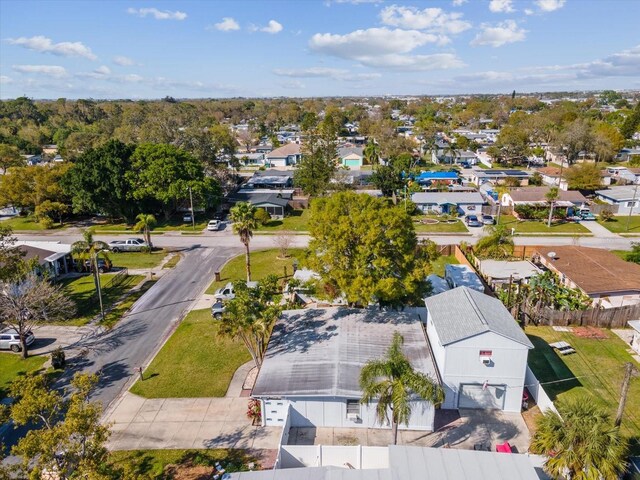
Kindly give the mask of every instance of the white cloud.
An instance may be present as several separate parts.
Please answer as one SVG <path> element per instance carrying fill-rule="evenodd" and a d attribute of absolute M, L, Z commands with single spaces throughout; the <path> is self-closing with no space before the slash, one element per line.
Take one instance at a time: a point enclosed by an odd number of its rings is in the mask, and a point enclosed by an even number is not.
<path fill-rule="evenodd" d="M 407 7 L 395 5 L 391 5 L 383 9 L 380 13 L 380 17 L 383 24 L 407 29 L 425 30 L 453 34 L 456 34 L 471 28 L 471 23 L 461 20 L 462 13 L 447 13 L 439 8 L 426 8 L 422 10 L 412 7 Z"/>
<path fill-rule="evenodd" d="M 281 82 L 279 85 L 284 88 L 287 89 L 293 89 L 298 90 L 303 89 L 305 88 L 305 84 L 298 80 L 290 80 L 285 82 Z"/>
<path fill-rule="evenodd" d="M 458 58 L 455 54 L 445 53 L 422 55 L 405 55 L 393 54 L 377 56 L 373 57 L 362 63 L 368 66 L 406 71 L 417 71 L 442 70 L 460 68 L 465 66 L 464 62 Z"/>
<path fill-rule="evenodd" d="M 559 9 L 563 7 L 567 0 L 537 0 L 534 2 L 543 12 L 551 12 Z"/>
<path fill-rule="evenodd" d="M 131 58 L 124 56 L 115 56 L 113 59 L 113 63 L 114 63 L 121 66 L 130 66 L 134 65 L 135 62 Z"/>
<path fill-rule="evenodd" d="M 470 44 L 473 46 L 477 46 L 488 45 L 494 47 L 499 47 L 503 45 L 525 40 L 527 30 L 519 28 L 516 22 L 512 20 L 507 20 L 494 26 L 487 24 L 481 24 L 481 32 L 477 34 Z"/>
<path fill-rule="evenodd" d="M 13 79 L 11 77 L 4 75 L 0 75 L 0 84 L 8 84 L 13 83 Z"/>
<path fill-rule="evenodd" d="M 293 78 L 329 78 L 342 81 L 360 81 L 376 79 L 381 77 L 381 74 L 377 73 L 354 73 L 350 70 L 324 67 L 309 67 L 311 68 L 299 69 L 274 69 L 273 72 L 275 75 Z"/>
<path fill-rule="evenodd" d="M 111 74 L 111 70 L 106 65 L 102 65 L 94 70 L 94 74 L 95 73 L 99 75 L 107 75 Z"/>
<path fill-rule="evenodd" d="M 259 29 L 260 31 L 271 34 L 276 34 L 283 30 L 283 28 L 282 24 L 281 24 L 275 20 L 270 20 L 266 26 Z"/>
<path fill-rule="evenodd" d="M 452 3 L 453 6 L 458 7 L 463 5 L 463 4 L 468 2 L 468 0 L 453 0 Z"/>
<path fill-rule="evenodd" d="M 61 66 L 49 65 L 13 65 L 12 68 L 14 71 L 22 73 L 31 73 L 40 74 L 56 78 L 60 78 L 67 75 L 65 68 Z"/>
<path fill-rule="evenodd" d="M 529 16 L 534 14 L 535 13 L 534 10 L 527 8 L 525 10 L 524 8 L 524 13 Z"/>
<path fill-rule="evenodd" d="M 91 49 L 80 42 L 66 42 L 54 43 L 51 39 L 44 36 L 36 36 L 29 38 L 25 37 L 13 38 L 8 39 L 9 44 L 21 46 L 25 48 L 43 53 L 49 53 L 60 56 L 77 56 L 86 58 L 90 60 L 95 60 L 98 58 L 92 53 Z"/>
<path fill-rule="evenodd" d="M 328 0 L 325 2 L 328 6 L 332 4 L 330 3 L 345 4 L 352 4 L 356 5 L 363 4 L 377 4 L 382 2 L 384 0 Z"/>
<path fill-rule="evenodd" d="M 224 17 L 221 22 L 213 24 L 213 28 L 220 31 L 236 31 L 240 29 L 240 26 L 236 20 L 231 17 Z M 211 26 L 206 28 L 211 29 Z"/>
<path fill-rule="evenodd" d="M 496 13 L 510 13 L 515 11 L 513 7 L 513 0 L 491 0 L 489 6 L 490 11 Z"/>
<path fill-rule="evenodd" d="M 181 21 L 187 19 L 187 14 L 184 12 L 178 11 L 160 10 L 156 8 L 142 8 L 138 9 L 132 8 L 128 8 L 127 13 L 141 17 L 151 16 L 157 20 L 176 20 Z"/>

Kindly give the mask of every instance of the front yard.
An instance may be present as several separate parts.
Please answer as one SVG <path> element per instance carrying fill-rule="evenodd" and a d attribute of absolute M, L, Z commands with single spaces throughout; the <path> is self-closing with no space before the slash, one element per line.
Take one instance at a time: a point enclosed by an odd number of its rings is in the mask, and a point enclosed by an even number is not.
<path fill-rule="evenodd" d="M 178 217 L 166 220 L 157 217 L 157 224 L 151 233 L 160 233 L 170 231 L 181 231 L 190 232 L 195 231 L 199 232 L 205 229 L 208 223 L 209 219 L 196 216 L 195 229 L 190 222 L 186 222 L 182 221 L 182 217 Z M 139 238 L 142 234 L 133 230 L 134 224 L 123 223 L 101 223 L 94 225 L 95 233 L 129 233 Z"/>
<path fill-rule="evenodd" d="M 109 252 L 108 256 L 114 267 L 120 267 L 132 269 L 148 269 L 153 268 L 159 265 L 168 253 L 165 249 L 160 249 L 149 253 L 145 252 L 127 252 L 117 253 Z"/>
<path fill-rule="evenodd" d="M 244 345 L 240 342 L 218 334 L 219 322 L 213 319 L 209 309 L 191 311 L 181 323 L 144 372 L 144 380 L 138 380 L 131 388 L 132 393 L 148 398 L 193 397 L 223 397 L 237 368 L 251 359 Z"/>
<path fill-rule="evenodd" d="M 609 330 L 601 329 L 607 339 L 596 339 L 580 337 L 571 332 L 559 332 L 550 327 L 538 327 L 532 326 L 526 328 L 526 332 L 535 347 L 529 354 L 529 365 L 553 401 L 587 394 L 592 400 L 605 406 L 611 415 L 611 421 L 615 418 L 624 372 L 625 362 L 631 362 L 637 364 L 627 352 L 627 346 L 619 337 Z M 640 379 L 636 378 L 632 380 L 622 424 L 622 432 L 632 438 L 635 453 L 640 450 Z M 560 356 L 547 344 L 565 340 L 576 350 L 575 354 Z"/>
<path fill-rule="evenodd" d="M 279 249 L 268 249 L 270 250 L 254 251 L 251 252 L 251 264 L 252 280 L 259 280 L 270 274 L 275 274 L 282 278 L 284 277 L 286 269 L 286 276 L 292 276 L 293 272 L 293 260 L 296 258 L 301 261 L 304 256 L 304 249 L 288 249 L 289 258 L 283 259 L 279 258 Z M 241 254 L 233 258 L 225 265 L 221 271 L 221 281 L 212 283 L 206 291 L 207 294 L 213 294 L 219 288 L 227 283 L 246 279 L 245 255 Z"/>
<path fill-rule="evenodd" d="M 416 233 L 468 233 L 468 230 L 461 220 L 456 220 L 452 222 L 447 222 L 435 215 L 420 215 L 412 217 L 412 218 Z M 437 219 L 438 223 L 424 223 L 431 221 L 436 221 Z"/>
<path fill-rule="evenodd" d="M 257 232 L 291 231 L 294 232 L 304 232 L 308 231 L 308 223 L 310 214 L 308 209 L 304 209 L 302 210 L 293 210 L 281 220 L 277 219 L 270 220 L 268 224 L 259 226 Z"/>
<path fill-rule="evenodd" d="M 630 220 L 628 216 L 617 216 L 610 220 L 605 222 L 598 220 L 598 224 L 599 223 L 609 230 L 614 233 L 623 234 L 627 233 L 630 234 L 640 234 L 640 215 L 631 215 Z M 629 228 L 627 231 L 627 223 L 629 220 Z"/>
<path fill-rule="evenodd" d="M 40 370 L 48 358 L 45 356 L 30 356 L 24 361 L 19 354 L 9 353 L 0 353 L 0 398 L 5 398 L 8 394 L 8 390 L 10 383 L 14 381 L 18 376 L 23 375 Z"/>
<path fill-rule="evenodd" d="M 12 231 L 37 231 L 46 230 L 45 227 L 32 216 L 17 216 L 4 220 L 0 223 L 5 226 L 11 227 Z M 52 229 L 60 229 L 62 226 L 58 223 L 54 223 Z"/>
<path fill-rule="evenodd" d="M 506 215 L 502 214 L 500 218 L 499 224 L 515 229 L 515 234 L 528 234 L 532 233 L 539 234 L 590 234 L 590 231 L 585 227 L 579 223 L 571 222 L 562 223 L 558 222 L 552 223 L 552 225 L 549 229 L 546 222 L 542 221 L 529 220 L 521 221 L 510 215 Z"/>

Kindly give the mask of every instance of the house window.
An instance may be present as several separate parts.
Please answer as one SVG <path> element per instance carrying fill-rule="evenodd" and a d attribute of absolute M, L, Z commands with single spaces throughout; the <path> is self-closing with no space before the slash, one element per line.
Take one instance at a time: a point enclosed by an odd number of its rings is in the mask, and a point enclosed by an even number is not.
<path fill-rule="evenodd" d="M 347 400 L 346 403 L 346 410 L 347 416 L 352 415 L 360 415 L 360 401 L 358 400 Z"/>
<path fill-rule="evenodd" d="M 637 206 L 635 201 L 630 201 L 626 203 L 626 207 L 629 208 L 635 207 Z"/>
<path fill-rule="evenodd" d="M 484 356 L 488 357 L 492 356 L 492 350 L 480 350 L 479 355 L 479 356 L 483 357 Z"/>

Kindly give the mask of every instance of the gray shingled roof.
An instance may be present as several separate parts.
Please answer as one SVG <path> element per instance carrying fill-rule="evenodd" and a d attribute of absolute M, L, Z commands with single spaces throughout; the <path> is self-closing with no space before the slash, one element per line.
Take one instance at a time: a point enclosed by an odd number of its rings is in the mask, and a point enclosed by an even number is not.
<path fill-rule="evenodd" d="M 532 344 L 503 304 L 497 299 L 465 287 L 459 287 L 425 299 L 425 303 L 439 337 L 441 344 L 445 346 L 486 332 L 493 332 L 533 349 Z"/>
<path fill-rule="evenodd" d="M 264 360 L 253 390 L 253 396 L 337 396 L 360 398 L 359 377 L 362 366 L 370 360 L 384 357 L 395 331 L 399 331 L 404 338 L 403 350 L 415 368 L 433 378 L 437 378 L 433 360 L 430 356 L 422 324 L 426 319 L 426 309 L 407 308 L 403 311 L 381 311 L 377 309 L 352 309 L 344 307 L 285 311 L 275 325 Z"/>

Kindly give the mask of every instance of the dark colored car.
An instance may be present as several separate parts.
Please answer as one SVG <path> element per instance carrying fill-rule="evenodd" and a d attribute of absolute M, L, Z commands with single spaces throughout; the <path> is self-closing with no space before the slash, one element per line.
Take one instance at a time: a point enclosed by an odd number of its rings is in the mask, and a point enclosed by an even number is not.
<path fill-rule="evenodd" d="M 111 270 L 111 264 L 103 259 L 98 259 L 97 261 L 97 265 L 99 273 L 103 273 L 107 272 Z M 87 271 L 93 271 L 93 267 L 90 260 L 86 260 L 84 263 L 84 270 Z"/>
<path fill-rule="evenodd" d="M 217 319 L 221 318 L 226 309 L 222 301 L 220 300 L 216 300 L 216 302 L 212 305 L 211 310 L 212 316 Z"/>
<path fill-rule="evenodd" d="M 469 215 L 465 217 L 465 224 L 470 227 L 482 227 L 483 225 L 482 221 L 480 221 L 476 215 Z"/>

